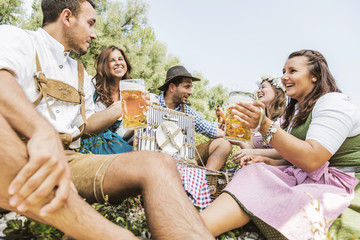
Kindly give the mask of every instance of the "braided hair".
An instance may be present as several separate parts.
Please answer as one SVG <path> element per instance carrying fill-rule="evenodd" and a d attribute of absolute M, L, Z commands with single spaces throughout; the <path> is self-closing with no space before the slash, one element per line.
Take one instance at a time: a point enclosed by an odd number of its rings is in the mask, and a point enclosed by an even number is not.
<path fill-rule="evenodd" d="M 302 50 L 291 53 L 288 58 L 289 59 L 300 56 L 306 57 L 308 61 L 307 63 L 309 72 L 318 80 L 314 83 L 314 87 L 309 94 L 305 97 L 303 102 L 299 106 L 299 112 L 294 119 L 293 125 L 294 127 L 302 125 L 306 120 L 313 109 L 316 103 L 319 98 L 327 93 L 332 92 L 341 92 L 338 87 L 334 78 L 330 72 L 327 62 L 322 54 L 317 51 L 313 50 Z M 288 127 L 292 119 L 292 117 L 295 113 L 295 107 L 297 100 L 291 98 L 290 101 L 285 110 L 285 120 L 283 124 L 282 123 L 282 128 Z"/>

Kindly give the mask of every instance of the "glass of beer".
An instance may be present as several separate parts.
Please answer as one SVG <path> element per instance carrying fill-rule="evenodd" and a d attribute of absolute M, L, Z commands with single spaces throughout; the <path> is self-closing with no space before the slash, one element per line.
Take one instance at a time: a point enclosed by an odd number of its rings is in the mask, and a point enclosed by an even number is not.
<path fill-rule="evenodd" d="M 126 129 L 130 129 L 132 130 L 147 127 L 147 112 L 146 103 L 145 88 L 144 79 L 126 79 L 120 81 L 120 97 L 122 108 L 123 113 L 122 117 L 123 121 L 123 127 Z"/>
<path fill-rule="evenodd" d="M 254 94 L 248 92 L 238 91 L 233 91 L 229 93 L 228 106 L 227 114 L 225 124 L 225 136 L 224 138 L 230 141 L 235 142 L 248 142 L 250 141 L 251 133 L 252 135 L 250 128 L 248 127 L 243 126 L 239 120 L 235 118 L 233 112 L 232 114 L 232 110 L 236 104 L 236 103 L 241 102 L 252 103 L 254 99 Z"/>
<path fill-rule="evenodd" d="M 161 105 L 159 103 L 159 96 L 153 93 L 150 93 L 150 103 L 153 105 L 159 105 L 157 106 Z"/>

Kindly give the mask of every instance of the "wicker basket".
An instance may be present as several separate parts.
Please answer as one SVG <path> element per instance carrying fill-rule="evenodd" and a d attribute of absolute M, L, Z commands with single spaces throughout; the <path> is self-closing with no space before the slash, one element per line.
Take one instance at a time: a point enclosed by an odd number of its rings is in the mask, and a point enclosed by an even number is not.
<path fill-rule="evenodd" d="M 201 166 L 195 165 L 191 163 L 186 164 L 190 167 L 194 167 L 204 169 L 206 170 L 206 176 L 208 185 L 210 190 L 211 198 L 212 201 L 216 199 L 221 193 L 228 183 L 232 178 L 237 169 L 231 169 L 224 171 L 217 171 L 211 170 Z"/>
<path fill-rule="evenodd" d="M 231 180 L 232 176 L 232 174 L 219 172 L 215 172 L 207 171 L 206 175 L 207 179 L 207 181 L 210 191 L 212 201 L 216 199 L 221 193 L 224 188 L 226 187 L 227 183 Z"/>

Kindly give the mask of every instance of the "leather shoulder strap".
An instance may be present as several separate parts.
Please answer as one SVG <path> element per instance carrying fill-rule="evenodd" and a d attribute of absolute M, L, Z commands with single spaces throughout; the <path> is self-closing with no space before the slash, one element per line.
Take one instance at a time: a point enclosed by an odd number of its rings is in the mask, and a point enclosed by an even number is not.
<path fill-rule="evenodd" d="M 41 66 L 39 60 L 38 54 L 36 52 L 36 63 L 37 71 L 35 76 L 34 77 L 35 83 L 36 81 L 37 88 L 39 91 L 40 92 L 38 97 L 33 103 L 34 106 L 36 107 L 40 102 L 43 97 L 44 97 L 47 107 L 49 113 L 52 119 L 56 119 L 56 117 L 51 108 L 47 100 L 47 91 L 48 89 L 47 84 L 47 80 L 44 73 L 42 71 Z"/>
<path fill-rule="evenodd" d="M 73 138 L 73 142 L 74 141 L 81 137 L 84 133 L 87 123 L 85 113 L 85 101 L 84 84 L 84 67 L 82 63 L 78 61 L 77 60 L 78 66 L 78 82 L 80 98 L 80 102 L 81 106 L 80 107 L 80 112 L 82 117 L 83 123 L 81 130 L 79 134 Z"/>
<path fill-rule="evenodd" d="M 36 69 L 37 73 L 34 77 L 38 89 L 40 93 L 37 99 L 33 103 L 34 107 L 38 105 L 43 97 L 44 97 L 50 116 L 54 119 L 56 119 L 55 115 L 52 110 L 47 100 L 47 95 L 54 97 L 59 100 L 64 101 L 72 102 L 81 104 L 80 109 L 81 116 L 84 123 L 81 129 L 79 134 L 72 139 L 73 142 L 83 135 L 86 125 L 87 125 L 85 113 L 85 96 L 83 88 L 84 84 L 84 67 L 81 62 L 77 61 L 78 71 L 78 90 L 72 88 L 72 86 L 57 80 L 47 79 L 42 71 L 38 55 L 36 52 Z M 70 95 L 69 93 L 76 91 L 78 96 L 77 98 L 73 93 L 71 99 L 66 99 L 66 97 L 62 97 L 59 93 L 59 89 L 65 89 L 65 95 Z M 48 94 L 48 91 L 54 91 L 54 94 Z M 57 89 L 51 89 L 53 88 L 59 88 Z"/>
<path fill-rule="evenodd" d="M 37 52 L 36 54 L 36 70 L 37 74 L 34 77 L 34 79 L 37 85 L 38 90 L 39 89 L 40 93 L 38 97 L 33 103 L 34 106 L 36 107 L 40 102 L 43 96 L 42 92 L 42 88 L 39 88 L 39 81 L 36 79 L 39 79 L 41 74 L 42 76 L 43 74 L 41 68 L 41 66 L 39 60 Z"/>

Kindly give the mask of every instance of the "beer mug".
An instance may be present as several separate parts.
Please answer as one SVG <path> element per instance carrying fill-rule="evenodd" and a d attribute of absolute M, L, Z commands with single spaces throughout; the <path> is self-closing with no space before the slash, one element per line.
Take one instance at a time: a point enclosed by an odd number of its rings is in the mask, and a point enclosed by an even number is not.
<path fill-rule="evenodd" d="M 233 112 L 232 114 L 232 109 L 234 109 L 234 106 L 239 102 L 252 103 L 254 99 L 254 94 L 248 92 L 238 91 L 233 91 L 229 93 L 228 106 L 227 114 L 225 124 L 225 136 L 224 138 L 234 142 L 248 142 L 250 141 L 251 133 L 252 135 L 250 128 L 248 127 L 243 126 L 239 120 L 235 118 Z"/>
<path fill-rule="evenodd" d="M 126 79 L 120 81 L 119 85 L 120 89 L 120 97 L 122 108 L 123 113 L 122 117 L 123 121 L 123 127 L 126 129 L 130 129 L 132 130 L 147 127 L 147 112 L 146 103 L 145 88 L 144 79 Z"/>
<path fill-rule="evenodd" d="M 151 105 L 158 105 L 158 106 L 160 105 L 159 100 L 159 96 L 153 93 L 149 93 L 150 95 L 150 101 Z"/>

